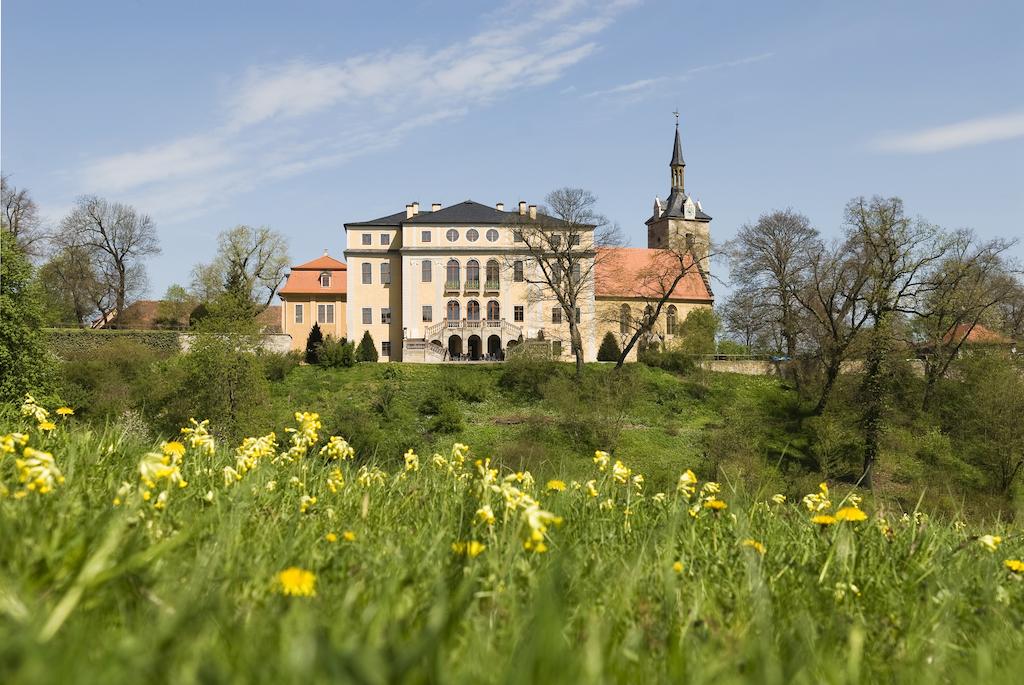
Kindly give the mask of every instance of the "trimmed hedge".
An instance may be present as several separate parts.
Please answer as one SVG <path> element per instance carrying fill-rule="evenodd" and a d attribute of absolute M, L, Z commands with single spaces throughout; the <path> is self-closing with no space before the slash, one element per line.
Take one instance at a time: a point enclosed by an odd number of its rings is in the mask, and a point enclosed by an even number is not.
<path fill-rule="evenodd" d="M 181 350 L 180 332 L 168 330 L 128 330 L 106 329 L 99 330 L 85 329 L 58 329 L 48 328 L 42 330 L 47 349 L 63 359 L 78 352 L 98 349 L 111 342 L 129 340 L 167 354 L 175 354 Z"/>

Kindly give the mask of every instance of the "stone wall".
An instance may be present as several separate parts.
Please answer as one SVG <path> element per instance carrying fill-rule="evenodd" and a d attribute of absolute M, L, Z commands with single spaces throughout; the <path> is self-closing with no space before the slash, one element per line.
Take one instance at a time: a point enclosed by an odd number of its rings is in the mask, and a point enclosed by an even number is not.
<path fill-rule="evenodd" d="M 57 329 L 43 329 L 48 349 L 59 357 L 65 357 L 74 352 L 96 349 L 115 341 L 131 341 L 170 354 L 180 351 L 187 352 L 190 341 L 194 334 L 169 330 Z M 261 346 L 266 352 L 285 353 L 291 351 L 292 339 L 290 335 L 281 333 L 262 334 Z"/>

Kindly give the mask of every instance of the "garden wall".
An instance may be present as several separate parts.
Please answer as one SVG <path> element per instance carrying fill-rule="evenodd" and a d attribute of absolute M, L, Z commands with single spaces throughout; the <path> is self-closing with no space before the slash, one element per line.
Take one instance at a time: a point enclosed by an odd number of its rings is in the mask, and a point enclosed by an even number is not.
<path fill-rule="evenodd" d="M 111 342 L 127 340 L 170 354 L 188 350 L 190 340 L 195 334 L 169 330 L 139 330 L 43 329 L 48 349 L 59 357 L 67 357 L 70 353 L 99 348 Z M 291 350 L 291 336 L 287 334 L 263 334 L 261 346 L 267 351 L 285 353 Z"/>

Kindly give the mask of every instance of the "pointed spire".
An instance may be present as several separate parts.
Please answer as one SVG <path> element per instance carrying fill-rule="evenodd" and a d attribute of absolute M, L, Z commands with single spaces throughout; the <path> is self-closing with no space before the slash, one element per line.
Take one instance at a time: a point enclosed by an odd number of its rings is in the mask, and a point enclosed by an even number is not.
<path fill-rule="evenodd" d="M 678 111 L 673 112 L 676 117 L 676 124 L 673 153 L 670 164 L 672 185 L 671 186 L 673 191 L 678 191 L 682 192 L 684 187 L 684 170 L 685 164 L 682 153 L 678 119 L 679 115 Z"/>

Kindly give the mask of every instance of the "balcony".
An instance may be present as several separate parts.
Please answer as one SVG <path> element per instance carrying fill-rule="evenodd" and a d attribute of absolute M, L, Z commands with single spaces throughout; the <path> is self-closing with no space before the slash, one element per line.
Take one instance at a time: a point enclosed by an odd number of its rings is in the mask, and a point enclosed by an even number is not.
<path fill-rule="evenodd" d="M 486 293 L 498 293 L 500 289 L 500 281 L 497 279 L 490 279 L 485 282 L 484 289 Z"/>
<path fill-rule="evenodd" d="M 467 279 L 465 286 L 465 290 L 467 293 L 480 291 L 480 279 Z"/>
<path fill-rule="evenodd" d="M 458 293 L 460 289 L 460 282 L 457 280 L 448 280 L 445 284 L 444 289 L 446 294 L 453 293 Z"/>

